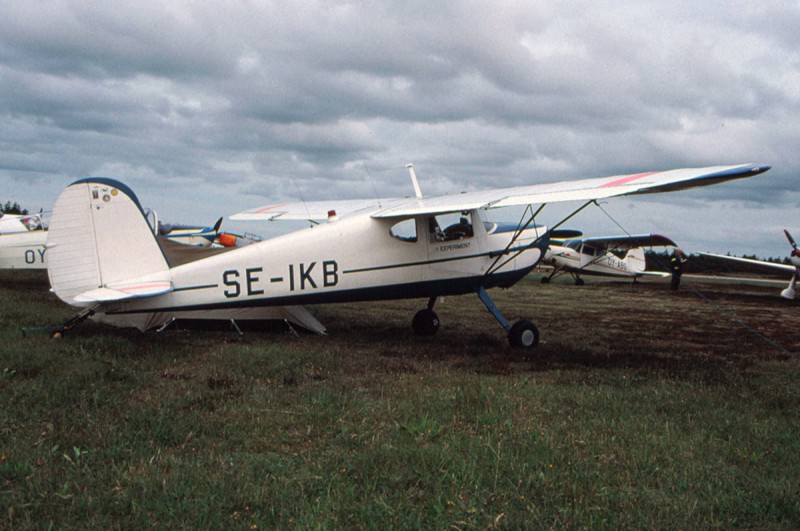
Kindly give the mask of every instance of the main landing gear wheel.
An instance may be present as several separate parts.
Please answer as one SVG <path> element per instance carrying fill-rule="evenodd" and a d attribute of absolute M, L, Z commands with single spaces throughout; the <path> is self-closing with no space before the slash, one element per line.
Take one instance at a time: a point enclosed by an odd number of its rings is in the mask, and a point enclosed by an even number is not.
<path fill-rule="evenodd" d="M 575 285 L 578 286 L 582 286 L 585 284 L 584 280 L 580 278 L 576 278 L 575 281 Z"/>
<path fill-rule="evenodd" d="M 537 327 L 531 322 L 527 320 L 522 320 L 515 323 L 510 329 L 508 333 L 508 339 L 511 346 L 515 348 L 533 348 L 539 343 L 539 332 Z"/>
<path fill-rule="evenodd" d="M 412 321 L 412 329 L 417 335 L 428 336 L 434 336 L 438 330 L 440 323 L 438 316 L 432 309 L 423 309 L 416 313 Z"/>
<path fill-rule="evenodd" d="M 551 279 L 550 277 L 544 277 L 541 279 L 541 283 L 543 284 L 547 284 L 550 283 Z"/>

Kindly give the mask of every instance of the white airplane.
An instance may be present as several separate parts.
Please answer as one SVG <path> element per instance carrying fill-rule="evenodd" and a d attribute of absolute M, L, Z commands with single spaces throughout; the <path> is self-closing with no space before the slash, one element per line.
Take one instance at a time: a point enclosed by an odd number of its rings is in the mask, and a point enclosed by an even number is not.
<path fill-rule="evenodd" d="M 634 278 L 646 275 L 666 277 L 669 273 L 646 270 L 644 247 L 665 246 L 677 246 L 672 240 L 664 236 L 654 234 L 632 235 L 605 237 L 579 238 L 572 235 L 563 237 L 560 230 L 554 232 L 549 249 L 541 262 L 554 268 L 549 276 L 542 278 L 542 283 L 549 283 L 554 277 L 567 273 L 572 275 L 577 286 L 585 284 L 580 274 Z M 570 231 L 574 234 L 581 235 L 579 231 Z"/>
<path fill-rule="evenodd" d="M 326 223 L 175 266 L 157 243 L 133 191 L 119 181 L 101 177 L 78 180 L 64 189 L 54 206 L 47 245 L 49 277 L 53 291 L 63 301 L 84 310 L 61 329 L 65 330 L 94 313 L 112 316 L 392 299 L 426 297 L 428 306 L 415 314 L 412 323 L 415 333 L 433 335 L 440 325 L 433 306 L 439 296 L 474 293 L 507 331 L 509 342 L 517 348 L 537 345 L 540 331 L 527 319 L 510 324 L 490 299 L 487 288 L 509 287 L 528 274 L 543 257 L 549 243 L 548 229 L 533 222 L 548 202 L 586 201 L 563 221 L 599 199 L 625 195 L 673 191 L 754 176 L 767 171 L 770 167 L 749 164 L 654 172 L 427 197 L 423 197 L 412 165 L 408 166 L 416 196 L 411 198 L 301 202 L 272 205 L 243 212 L 231 219 L 328 219 Z M 480 210 L 527 204 L 523 217 L 509 231 L 508 226 L 483 221 Z"/>
<path fill-rule="evenodd" d="M 788 230 L 784 229 L 784 232 L 792 247 L 789 259 L 790 264 L 784 264 L 753 259 L 744 258 L 732 256 L 701 252 L 697 254 L 750 264 L 775 269 L 792 273 L 792 277 L 787 287 L 780 293 L 781 297 L 792 300 L 796 298 L 796 284 L 800 271 L 800 250 Z"/>
<path fill-rule="evenodd" d="M 47 237 L 46 228 L 41 213 L 30 215 L 0 214 L 0 269 L 45 269 L 45 245 Z"/>
<path fill-rule="evenodd" d="M 42 212 L 30 215 L 5 214 L 0 212 L 0 234 L 6 234 L 44 229 L 43 215 Z"/>

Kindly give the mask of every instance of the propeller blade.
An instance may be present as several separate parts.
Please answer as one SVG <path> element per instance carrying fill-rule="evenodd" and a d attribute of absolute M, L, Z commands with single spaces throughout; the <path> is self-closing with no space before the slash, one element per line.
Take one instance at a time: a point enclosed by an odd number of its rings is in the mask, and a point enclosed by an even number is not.
<path fill-rule="evenodd" d="M 222 217 L 220 217 L 214 225 L 213 228 L 214 233 L 218 233 L 224 218 Z"/>
<path fill-rule="evenodd" d="M 784 232 L 787 237 L 788 240 L 793 248 L 793 249 L 797 249 L 797 245 L 796 243 L 788 231 L 789 230 L 784 229 Z"/>

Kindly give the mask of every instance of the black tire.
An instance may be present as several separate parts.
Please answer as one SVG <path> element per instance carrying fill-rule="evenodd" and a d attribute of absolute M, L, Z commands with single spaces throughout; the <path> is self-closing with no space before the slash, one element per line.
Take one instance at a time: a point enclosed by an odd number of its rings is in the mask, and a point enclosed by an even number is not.
<path fill-rule="evenodd" d="M 509 342 L 512 347 L 525 349 L 537 346 L 539 339 L 539 332 L 537 327 L 531 322 L 527 320 L 522 320 L 515 323 L 514 324 L 509 331 L 508 336 Z"/>
<path fill-rule="evenodd" d="M 433 310 L 427 309 L 423 309 L 416 313 L 412 321 L 412 329 L 417 335 L 428 336 L 432 336 L 436 334 L 439 328 L 440 322 L 437 314 Z"/>
<path fill-rule="evenodd" d="M 576 286 L 582 286 L 585 284 L 584 280 L 580 278 L 576 278 L 575 283 Z"/>
<path fill-rule="evenodd" d="M 546 284 L 550 283 L 551 279 L 550 277 L 542 277 L 541 282 L 542 284 Z"/>

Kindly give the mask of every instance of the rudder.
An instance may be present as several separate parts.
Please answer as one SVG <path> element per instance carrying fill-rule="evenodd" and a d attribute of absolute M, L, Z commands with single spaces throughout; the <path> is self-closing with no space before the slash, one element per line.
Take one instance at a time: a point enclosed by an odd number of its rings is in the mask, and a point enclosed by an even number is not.
<path fill-rule="evenodd" d="M 94 177 L 77 181 L 68 186 L 55 202 L 51 218 L 47 241 L 48 270 L 51 286 L 58 297 L 69 304 L 80 305 L 76 297 L 83 293 L 115 285 L 133 279 L 163 274 L 169 270 L 169 266 L 148 223 L 137 197 L 125 184 L 112 179 Z"/>
<path fill-rule="evenodd" d="M 635 274 L 645 271 L 646 267 L 646 262 L 644 250 L 640 247 L 639 247 L 629 249 L 625 256 L 625 261 L 628 265 L 629 271 Z"/>

